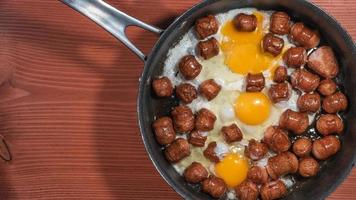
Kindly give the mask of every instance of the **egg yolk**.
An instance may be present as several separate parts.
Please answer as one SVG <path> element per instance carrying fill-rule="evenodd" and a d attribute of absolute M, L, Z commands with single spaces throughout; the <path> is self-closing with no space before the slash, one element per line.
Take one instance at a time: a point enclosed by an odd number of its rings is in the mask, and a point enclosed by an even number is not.
<path fill-rule="evenodd" d="M 221 48 L 225 56 L 224 60 L 225 64 L 229 67 L 232 72 L 244 75 L 248 73 L 259 73 L 271 68 L 278 63 L 273 61 L 279 61 L 282 56 L 274 57 L 268 53 L 264 53 L 261 46 L 261 42 L 264 36 L 263 27 L 263 16 L 260 12 L 256 12 L 252 13 L 257 17 L 258 26 L 254 32 L 241 32 L 236 29 L 232 21 L 227 22 L 222 28 L 221 32 L 224 38 L 221 44 Z"/>
<path fill-rule="evenodd" d="M 246 179 L 249 167 L 249 164 L 247 159 L 243 156 L 239 154 L 233 153 L 229 154 L 227 154 L 220 162 L 215 165 L 215 172 L 218 177 L 222 178 L 229 187 L 234 187 L 238 185 L 243 181 Z"/>
<path fill-rule="evenodd" d="M 268 98 L 264 93 L 260 92 L 251 92 L 253 93 L 247 92 L 249 93 L 242 93 L 237 99 L 234 106 L 236 116 L 244 123 L 250 125 L 256 125 L 260 124 L 266 120 L 269 116 L 270 114 L 271 104 Z"/>

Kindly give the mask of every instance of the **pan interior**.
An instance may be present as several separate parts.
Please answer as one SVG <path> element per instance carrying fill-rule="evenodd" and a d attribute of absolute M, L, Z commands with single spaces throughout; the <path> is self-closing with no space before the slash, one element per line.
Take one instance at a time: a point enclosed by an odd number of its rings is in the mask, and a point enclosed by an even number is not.
<path fill-rule="evenodd" d="M 160 99 L 155 97 L 152 92 L 150 83 L 153 77 L 161 75 L 167 53 L 169 49 L 177 43 L 180 39 L 194 24 L 197 18 L 210 14 L 222 13 L 236 8 L 253 7 L 263 10 L 274 10 L 287 12 L 295 22 L 300 21 L 315 29 L 319 30 L 324 44 L 331 46 L 337 56 L 341 69 L 340 79 L 344 84 L 344 88 L 342 88 L 348 97 L 350 108 L 344 115 L 346 128 L 345 133 L 341 136 L 342 146 L 337 155 L 326 161 L 323 165 L 322 169 L 316 177 L 309 179 L 300 179 L 286 198 L 295 200 L 302 199 L 323 199 L 337 187 L 350 171 L 353 165 L 355 158 L 355 143 L 353 131 L 356 130 L 355 110 L 352 106 L 356 100 L 356 94 L 352 90 L 356 85 L 356 78 L 352 79 L 356 73 L 356 54 L 356 50 L 354 42 L 341 26 L 331 17 L 314 5 L 306 1 L 302 0 L 287 1 L 283 0 L 225 0 L 221 1 L 209 0 L 197 5 L 185 13 L 172 24 L 162 35 L 160 39 L 156 44 L 147 60 L 143 74 L 141 78 L 138 102 L 138 114 L 140 127 L 144 143 L 151 159 L 162 176 L 180 195 L 186 199 L 213 199 L 204 193 L 198 192 L 200 188 L 197 186 L 187 184 L 184 180 L 174 169 L 170 163 L 166 161 L 162 152 L 162 147 L 156 142 L 151 126 L 155 116 L 161 116 L 168 115 L 172 107 L 178 104 L 177 100 L 173 98 L 169 99 Z"/>

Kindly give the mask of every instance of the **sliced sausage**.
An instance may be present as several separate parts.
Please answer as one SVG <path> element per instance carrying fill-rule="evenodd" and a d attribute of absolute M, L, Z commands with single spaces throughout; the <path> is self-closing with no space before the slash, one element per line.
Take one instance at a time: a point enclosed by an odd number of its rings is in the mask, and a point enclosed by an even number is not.
<path fill-rule="evenodd" d="M 328 96 L 323 100 L 322 107 L 326 112 L 331 114 L 346 110 L 346 109 L 348 105 L 348 101 L 346 97 L 343 93 L 339 92 L 333 94 Z"/>
<path fill-rule="evenodd" d="M 310 139 L 306 138 L 300 138 L 295 141 L 293 145 L 293 152 L 299 157 L 305 157 L 310 155 L 312 148 L 312 143 Z"/>
<path fill-rule="evenodd" d="M 182 58 L 179 63 L 179 70 L 183 77 L 187 80 L 192 80 L 197 77 L 200 73 L 202 69 L 202 65 L 197 61 L 195 57 L 191 55 L 187 55 Z"/>
<path fill-rule="evenodd" d="M 269 182 L 263 185 L 260 189 L 261 196 L 262 200 L 271 200 L 278 199 L 284 197 L 287 193 L 287 189 L 285 185 L 281 180 L 279 180 L 275 181 Z"/>
<path fill-rule="evenodd" d="M 174 127 L 176 131 L 180 132 L 185 133 L 192 131 L 194 127 L 194 116 L 192 111 L 189 107 L 184 105 L 179 105 L 181 106 L 174 107 L 171 113 L 173 120 Z"/>
<path fill-rule="evenodd" d="M 169 162 L 174 163 L 175 163 L 181 160 L 190 155 L 190 148 L 189 144 L 186 139 L 181 138 L 179 138 L 177 139 L 165 149 L 165 156 Z"/>
<path fill-rule="evenodd" d="M 331 48 L 331 47 L 326 46 L 322 46 L 316 50 L 309 56 L 308 63 L 308 67 L 311 69 L 316 73 L 325 78 L 335 78 L 339 71 L 339 66 L 337 62 L 336 58 Z"/>
<path fill-rule="evenodd" d="M 235 188 L 236 196 L 237 196 L 239 200 L 257 200 L 257 199 L 259 195 L 259 191 L 257 185 L 252 182 L 248 180 L 246 180 L 241 183 L 241 184 L 236 187 Z"/>
<path fill-rule="evenodd" d="M 265 52 L 267 52 L 276 57 L 277 56 L 282 52 L 284 45 L 284 41 L 283 39 L 273 35 L 272 33 L 269 33 L 265 35 L 262 41 L 262 47 Z"/>
<path fill-rule="evenodd" d="M 183 103 L 188 104 L 192 102 L 193 100 L 197 98 L 197 92 L 196 88 L 192 85 L 188 83 L 183 83 L 176 87 L 176 92 L 178 99 L 180 99 Z"/>
<path fill-rule="evenodd" d="M 205 41 L 201 41 L 197 44 L 197 48 L 198 54 L 206 60 L 211 58 L 219 54 L 219 45 L 218 41 L 214 38 L 211 38 Z"/>
<path fill-rule="evenodd" d="M 237 125 L 236 124 L 232 124 L 228 126 L 223 126 L 221 130 L 221 132 L 226 142 L 229 143 L 240 141 L 242 140 L 243 136 L 241 131 Z"/>
<path fill-rule="evenodd" d="M 195 126 L 196 130 L 205 131 L 211 131 L 214 127 L 215 122 L 217 118 L 216 117 L 211 111 L 205 108 L 203 108 L 199 110 L 196 117 Z"/>
<path fill-rule="evenodd" d="M 152 82 L 152 86 L 155 93 L 158 97 L 168 97 L 172 95 L 173 93 L 173 86 L 169 78 L 165 77 L 160 77 L 162 78 L 155 78 Z"/>
<path fill-rule="evenodd" d="M 152 126 L 153 126 L 154 131 L 157 142 L 162 145 L 166 145 L 172 143 L 174 140 L 176 136 L 176 134 L 173 127 L 172 119 L 169 117 L 161 117 L 154 121 Z"/>
<path fill-rule="evenodd" d="M 302 158 L 299 162 L 299 169 L 298 171 L 301 176 L 306 178 L 314 176 L 318 173 L 320 167 L 318 163 L 314 158 L 310 157 L 305 157 L 307 158 Z"/>
<path fill-rule="evenodd" d="M 326 79 L 321 81 L 319 86 L 318 89 L 319 93 L 325 96 L 327 96 L 331 95 L 335 93 L 337 89 L 337 85 L 333 80 L 329 79 Z"/>
<path fill-rule="evenodd" d="M 203 97 L 204 96 L 208 101 L 210 101 L 216 97 L 220 91 L 221 90 L 221 86 L 218 84 L 212 79 L 208 79 L 201 83 L 201 85 L 199 87 L 199 91 Z"/>
<path fill-rule="evenodd" d="M 273 79 L 274 82 L 281 83 L 285 82 L 288 78 L 287 68 L 282 66 L 280 66 L 276 68 L 274 72 Z"/>
<path fill-rule="evenodd" d="M 204 147 L 205 145 L 205 143 L 207 139 L 207 133 L 205 132 L 200 131 L 196 130 L 194 130 L 189 134 L 188 141 L 188 142 L 194 146 L 199 147 Z"/>
<path fill-rule="evenodd" d="M 326 115 L 321 115 L 319 119 L 318 119 L 316 123 L 316 127 L 319 133 L 325 136 L 325 135 L 336 134 L 340 134 L 342 133 L 344 129 L 344 125 L 342 119 L 336 115 L 330 114 L 324 114 Z"/>
<path fill-rule="evenodd" d="M 270 30 L 271 32 L 276 34 L 281 35 L 289 34 L 290 28 L 290 18 L 288 14 L 284 12 L 274 12 L 271 17 L 270 22 Z"/>
<path fill-rule="evenodd" d="M 316 75 L 303 69 L 298 69 L 300 70 L 295 70 L 291 75 L 291 83 L 294 88 L 298 89 L 307 93 L 311 92 L 316 90 L 319 85 L 320 80 L 319 76 Z"/>
<path fill-rule="evenodd" d="M 288 151 L 291 145 L 291 142 L 288 136 L 288 132 L 282 129 L 277 126 L 271 126 L 267 128 L 264 134 L 264 138 L 263 140 L 268 146 L 271 150 L 277 153 Z"/>
<path fill-rule="evenodd" d="M 297 106 L 300 112 L 307 112 L 314 113 L 318 111 L 320 109 L 321 105 L 321 99 L 319 94 L 317 93 L 307 93 L 300 96 L 299 97 L 297 101 Z"/>
<path fill-rule="evenodd" d="M 191 165 L 186 168 L 183 175 L 186 181 L 190 183 L 197 183 L 201 182 L 207 178 L 209 174 L 205 167 L 200 163 L 196 162 L 193 162 Z"/>
<path fill-rule="evenodd" d="M 248 145 L 245 149 L 245 156 L 251 159 L 252 160 L 259 160 L 263 158 L 267 153 L 268 152 L 268 148 L 266 144 L 259 142 L 253 139 L 251 140 L 250 140 Z"/>
<path fill-rule="evenodd" d="M 305 26 L 303 23 L 296 23 L 291 27 L 290 34 L 290 38 L 298 45 L 300 45 L 309 49 L 313 48 L 319 45 L 320 41 L 320 37 L 318 33 Z"/>
<path fill-rule="evenodd" d="M 269 178 L 267 171 L 265 167 L 253 166 L 252 166 L 248 172 L 248 176 L 247 174 L 248 179 L 257 184 L 263 184 L 268 182 L 268 178 Z"/>
<path fill-rule="evenodd" d="M 252 14 L 250 15 L 242 13 L 241 13 L 234 17 L 233 22 L 235 27 L 238 31 L 249 32 L 253 32 L 257 27 L 257 18 L 256 16 Z"/>
<path fill-rule="evenodd" d="M 207 147 L 203 152 L 204 156 L 211 161 L 217 163 L 220 161 L 219 157 L 217 156 L 215 152 L 215 147 L 216 149 L 217 144 L 216 142 L 212 142 L 210 143 L 209 143 Z"/>
<path fill-rule="evenodd" d="M 304 47 L 291 47 L 284 53 L 283 58 L 283 59 L 285 63 L 288 67 L 296 68 L 300 68 L 302 66 L 306 64 L 307 60 L 307 53 Z"/>
<path fill-rule="evenodd" d="M 283 112 L 280 118 L 279 122 L 279 126 L 284 129 L 289 130 L 298 135 L 302 134 L 307 128 L 309 124 L 309 122 L 308 115 L 305 113 L 296 112 L 289 109 L 287 109 L 287 110 Z"/>
<path fill-rule="evenodd" d="M 289 152 L 284 152 L 280 154 L 279 154 L 268 159 L 267 170 L 267 171 L 269 175 L 272 179 L 276 180 L 281 176 L 292 173 L 296 173 L 298 170 L 298 162 L 297 158 L 293 153 Z"/>
<path fill-rule="evenodd" d="M 283 101 L 288 101 L 291 95 L 291 91 L 290 87 L 288 83 L 277 83 L 271 85 L 268 91 L 268 94 L 270 99 L 273 103 L 277 103 Z"/>
<path fill-rule="evenodd" d="M 216 16 L 210 15 L 207 16 L 202 18 L 201 18 L 196 21 L 195 28 L 197 35 L 199 38 L 200 39 L 204 39 L 209 36 L 216 34 L 219 28 L 219 26 L 218 22 L 215 17 Z"/>
<path fill-rule="evenodd" d="M 265 79 L 262 73 L 254 74 L 249 73 L 246 77 L 246 91 L 249 92 L 257 92 L 262 91 L 265 86 Z"/>
<path fill-rule="evenodd" d="M 212 175 L 209 176 L 209 177 L 202 182 L 202 190 L 210 195 L 215 198 L 219 198 L 224 195 L 227 190 L 227 187 L 223 179 L 217 177 Z"/>
<path fill-rule="evenodd" d="M 339 150 L 341 145 L 339 140 L 337 137 L 330 135 L 329 136 L 325 136 L 324 138 L 316 140 L 313 143 L 312 151 L 314 156 L 318 159 L 321 160 L 325 160 L 337 153 Z"/>

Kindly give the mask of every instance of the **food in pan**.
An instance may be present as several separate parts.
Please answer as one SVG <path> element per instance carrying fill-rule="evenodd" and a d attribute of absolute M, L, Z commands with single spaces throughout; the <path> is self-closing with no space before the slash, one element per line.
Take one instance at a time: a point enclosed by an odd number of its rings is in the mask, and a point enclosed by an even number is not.
<path fill-rule="evenodd" d="M 336 154 L 341 147 L 339 136 L 344 130 L 343 114 L 348 106 L 348 101 L 337 80 L 340 69 L 333 50 L 327 46 L 320 46 L 321 38 L 317 31 L 300 22 L 293 22 L 286 12 L 262 11 L 248 8 L 232 10 L 221 14 L 204 16 L 197 20 L 195 25 L 168 53 L 164 68 L 163 74 L 152 81 L 152 88 L 157 98 L 175 98 L 179 100 L 179 105 L 173 107 L 168 116 L 156 116 L 152 126 L 157 142 L 164 147 L 164 154 L 167 159 L 189 184 L 201 184 L 201 191 L 215 198 L 236 199 L 277 199 L 285 196 L 294 185 L 296 177 L 310 178 L 317 175 L 324 161 Z"/>

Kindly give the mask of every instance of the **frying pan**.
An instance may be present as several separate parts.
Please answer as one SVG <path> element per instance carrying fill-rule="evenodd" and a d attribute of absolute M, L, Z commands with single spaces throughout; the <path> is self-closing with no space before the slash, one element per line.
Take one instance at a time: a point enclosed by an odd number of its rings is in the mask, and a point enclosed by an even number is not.
<path fill-rule="evenodd" d="M 338 186 L 351 170 L 355 161 L 355 147 L 356 115 L 354 101 L 356 104 L 356 94 L 353 90 L 356 86 L 356 71 L 356 47 L 352 39 L 336 20 L 315 5 L 305 0 L 295 0 L 291 1 L 281 0 L 207 0 L 196 5 L 181 15 L 165 30 L 154 27 L 132 17 L 114 8 L 101 0 L 60 0 L 66 4 L 91 19 L 123 43 L 145 63 L 143 73 L 140 79 L 137 107 L 139 125 L 145 147 L 153 163 L 161 175 L 174 190 L 186 199 L 212 199 L 211 197 L 199 191 L 199 186 L 189 186 L 166 160 L 162 152 L 162 147 L 156 142 L 151 126 L 155 116 L 168 115 L 171 107 L 179 104 L 175 98 L 168 99 L 158 99 L 152 93 L 150 84 L 153 77 L 161 75 L 167 53 L 194 24 L 197 19 L 208 14 L 215 14 L 238 8 L 249 7 L 266 10 L 279 10 L 287 12 L 294 21 L 301 21 L 320 31 L 324 43 L 332 47 L 337 56 L 341 69 L 340 81 L 344 83 L 343 91 L 347 94 L 349 101 L 349 108 L 344 117 L 346 127 L 345 132 L 340 138 L 342 142 L 342 148 L 334 157 L 323 163 L 322 168 L 316 177 L 309 179 L 300 179 L 285 198 L 290 200 L 311 199 L 324 199 Z M 125 29 L 129 26 L 137 26 L 160 35 L 159 39 L 148 56 L 144 55 L 137 47 L 129 41 L 125 34 Z M 157 8 L 152 8 L 152 12 L 157 12 Z"/>

